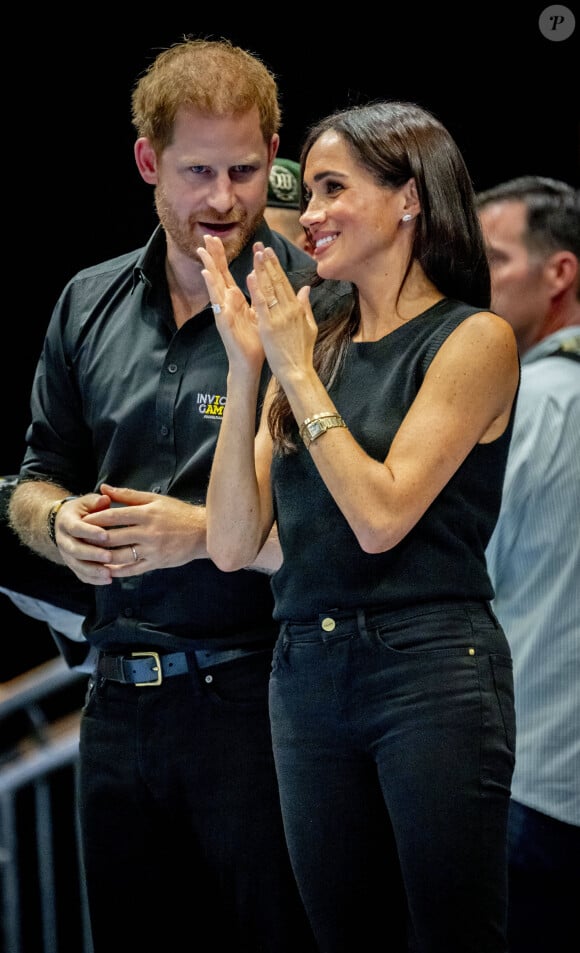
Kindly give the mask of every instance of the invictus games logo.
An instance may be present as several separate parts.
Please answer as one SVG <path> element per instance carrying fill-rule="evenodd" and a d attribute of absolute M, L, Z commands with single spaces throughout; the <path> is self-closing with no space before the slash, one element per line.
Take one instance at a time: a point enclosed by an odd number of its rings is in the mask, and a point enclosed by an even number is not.
<path fill-rule="evenodd" d="M 198 393 L 196 402 L 199 414 L 206 417 L 217 418 L 222 418 L 227 398 L 218 394 L 214 395 Z"/>

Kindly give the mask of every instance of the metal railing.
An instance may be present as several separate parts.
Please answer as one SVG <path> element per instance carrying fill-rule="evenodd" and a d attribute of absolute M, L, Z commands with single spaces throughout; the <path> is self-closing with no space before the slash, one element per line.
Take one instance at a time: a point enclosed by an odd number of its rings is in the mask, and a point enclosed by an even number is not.
<path fill-rule="evenodd" d="M 86 682 L 87 674 L 72 670 L 60 657 L 0 686 L 0 725 L 17 716 L 25 719 L 30 729 L 0 760 L 0 871 L 2 883 L 1 903 L 3 944 L 4 953 L 92 953 L 82 866 L 76 804 L 80 710 L 50 721 L 43 706 L 48 697 L 74 684 Z"/>

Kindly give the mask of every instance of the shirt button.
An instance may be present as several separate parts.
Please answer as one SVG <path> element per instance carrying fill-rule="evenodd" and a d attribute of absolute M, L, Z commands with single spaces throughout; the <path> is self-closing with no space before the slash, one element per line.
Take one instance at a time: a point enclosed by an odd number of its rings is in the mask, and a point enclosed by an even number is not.
<path fill-rule="evenodd" d="M 211 684 L 213 681 L 213 676 L 209 674 L 207 675 L 206 675 L 204 679 L 207 684 Z"/>
<path fill-rule="evenodd" d="M 329 632 L 333 631 L 336 626 L 336 621 L 329 617 L 327 617 L 322 620 L 321 626 L 324 631 Z"/>
<path fill-rule="evenodd" d="M 176 373 L 178 368 L 176 364 L 172 363 L 168 365 L 167 369 L 170 374 L 172 374 Z"/>
<path fill-rule="evenodd" d="M 160 432 L 162 436 L 167 436 L 169 432 L 169 428 L 167 426 L 163 425 L 160 429 Z"/>

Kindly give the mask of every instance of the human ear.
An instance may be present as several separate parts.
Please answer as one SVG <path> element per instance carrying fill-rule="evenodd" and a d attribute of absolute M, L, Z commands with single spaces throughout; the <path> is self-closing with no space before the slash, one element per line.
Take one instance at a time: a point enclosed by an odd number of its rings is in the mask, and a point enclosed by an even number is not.
<path fill-rule="evenodd" d="M 574 289 L 575 296 L 577 294 L 580 266 L 579 260 L 572 252 L 565 250 L 559 250 L 551 255 L 545 263 L 544 270 L 545 275 L 554 295 L 559 295 L 567 291 L 571 288 Z"/>
<path fill-rule="evenodd" d="M 410 178 L 402 188 L 402 194 L 404 201 L 403 213 L 401 219 L 404 222 L 409 222 L 419 214 L 421 209 L 416 186 L 416 182 L 414 178 Z"/>
<path fill-rule="evenodd" d="M 148 138 L 144 137 L 139 137 L 134 144 L 134 155 L 138 170 L 144 181 L 148 184 L 156 185 L 158 180 L 157 171 L 157 158 L 154 150 Z"/>
<path fill-rule="evenodd" d="M 278 152 L 280 140 L 280 137 L 278 133 L 274 133 L 270 141 L 269 150 L 269 160 L 270 164 L 273 162 Z"/>

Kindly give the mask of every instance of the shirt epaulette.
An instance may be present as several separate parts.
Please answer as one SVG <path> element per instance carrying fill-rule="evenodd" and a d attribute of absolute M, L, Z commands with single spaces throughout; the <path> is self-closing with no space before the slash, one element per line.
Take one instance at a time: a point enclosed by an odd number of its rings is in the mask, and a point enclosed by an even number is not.
<path fill-rule="evenodd" d="M 563 356 L 578 361 L 580 360 L 580 335 L 574 335 L 569 338 L 562 340 L 554 351 L 550 352 L 549 356 Z"/>

